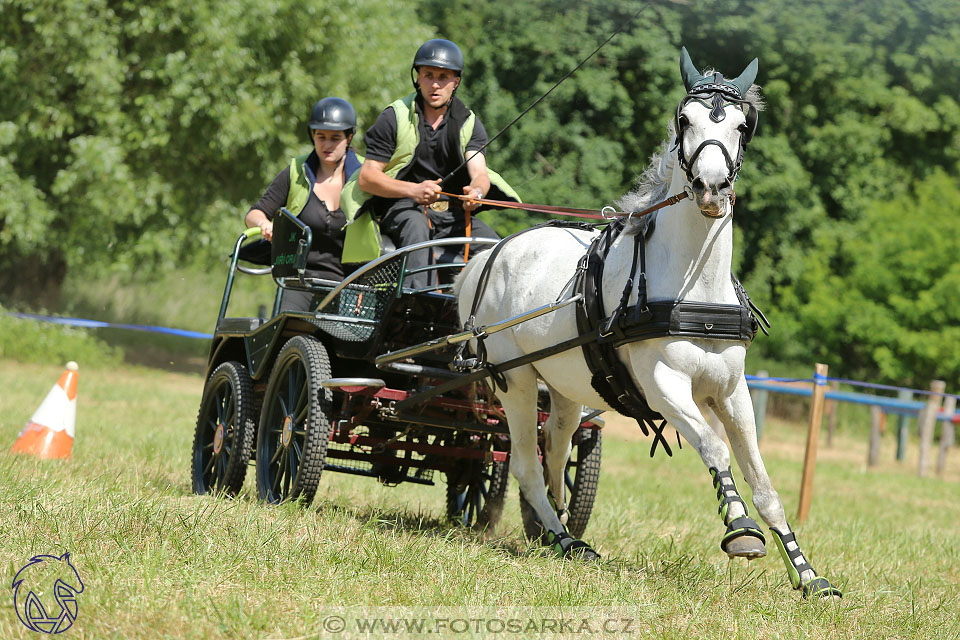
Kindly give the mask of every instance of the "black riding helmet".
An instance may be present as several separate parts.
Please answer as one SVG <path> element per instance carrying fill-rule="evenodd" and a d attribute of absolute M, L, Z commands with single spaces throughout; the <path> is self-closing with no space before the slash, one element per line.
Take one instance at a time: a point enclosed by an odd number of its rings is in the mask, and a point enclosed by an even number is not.
<path fill-rule="evenodd" d="M 355 109 L 347 100 L 337 97 L 326 97 L 315 104 L 311 110 L 308 129 L 312 137 L 312 131 L 318 129 L 338 131 L 344 131 L 347 136 L 351 135 L 356 128 L 357 119 Z"/>
<path fill-rule="evenodd" d="M 416 70 L 422 66 L 429 66 L 453 70 L 460 77 L 464 67 L 464 60 L 462 52 L 456 44 L 446 39 L 431 39 L 422 44 L 416 52 L 412 66 L 414 88 L 419 89 L 416 80 Z"/>

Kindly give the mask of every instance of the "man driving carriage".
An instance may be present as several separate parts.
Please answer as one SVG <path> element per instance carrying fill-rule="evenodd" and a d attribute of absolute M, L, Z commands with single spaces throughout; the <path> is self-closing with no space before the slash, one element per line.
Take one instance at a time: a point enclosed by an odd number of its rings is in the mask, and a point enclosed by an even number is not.
<path fill-rule="evenodd" d="M 468 200 L 462 201 L 444 194 L 457 194 L 519 201 L 517 194 L 499 175 L 488 169 L 482 149 L 487 144 L 487 134 L 479 118 L 456 97 L 464 65 L 463 54 L 455 43 L 443 39 L 431 39 L 416 51 L 412 67 L 415 92 L 390 104 L 365 134 L 366 158 L 363 168 L 344 185 L 342 204 L 348 221 L 343 262 L 360 262 L 376 258 L 379 253 L 377 226 L 398 248 L 431 239 L 463 236 L 500 238 L 489 226 L 472 215 L 481 205 Z M 429 249 L 410 254 L 407 259 L 407 270 L 424 267 L 434 261 Z M 405 285 L 414 289 L 432 285 L 430 271 L 408 275 Z M 455 261 L 457 254 L 449 251 L 436 259 L 442 263 Z"/>

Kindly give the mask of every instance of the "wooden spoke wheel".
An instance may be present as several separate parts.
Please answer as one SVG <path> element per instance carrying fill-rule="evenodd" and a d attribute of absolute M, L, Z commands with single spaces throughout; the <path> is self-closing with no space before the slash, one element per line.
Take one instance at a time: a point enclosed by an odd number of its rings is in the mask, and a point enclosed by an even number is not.
<path fill-rule="evenodd" d="M 595 499 L 600 471 L 602 434 L 600 430 L 580 428 L 574 435 L 573 444 L 565 469 L 565 482 L 568 498 L 568 510 L 569 516 L 565 527 L 572 536 L 579 539 L 583 536 L 591 515 Z M 521 515 L 526 536 L 530 539 L 539 539 L 543 531 L 539 517 L 521 493 L 520 498 Z"/>
<path fill-rule="evenodd" d="M 309 336 L 296 336 L 288 341 L 276 359 L 265 393 L 258 431 L 256 455 L 256 470 L 258 493 L 262 500 L 273 503 L 299 499 L 308 504 L 315 495 L 325 460 L 330 430 L 330 418 L 332 411 L 332 391 L 321 386 L 322 380 L 330 377 L 330 366 L 327 351 L 321 342 Z"/>
<path fill-rule="evenodd" d="M 232 496 L 236 495 L 242 487 L 251 454 L 256 427 L 255 402 L 252 382 L 246 368 L 238 362 L 230 361 L 222 364 L 215 369 L 205 384 L 198 416 L 193 446 L 192 465 L 193 492 L 197 494 L 220 493 Z"/>

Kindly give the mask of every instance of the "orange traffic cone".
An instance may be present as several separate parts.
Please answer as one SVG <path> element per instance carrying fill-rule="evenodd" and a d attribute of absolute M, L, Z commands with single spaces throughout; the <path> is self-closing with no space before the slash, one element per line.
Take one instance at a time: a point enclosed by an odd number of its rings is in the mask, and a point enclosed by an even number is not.
<path fill-rule="evenodd" d="M 71 454 L 75 431 L 78 364 L 72 361 L 66 364 L 66 369 L 41 404 L 30 421 L 20 433 L 12 448 L 12 452 L 32 454 L 44 459 L 69 458 Z"/>

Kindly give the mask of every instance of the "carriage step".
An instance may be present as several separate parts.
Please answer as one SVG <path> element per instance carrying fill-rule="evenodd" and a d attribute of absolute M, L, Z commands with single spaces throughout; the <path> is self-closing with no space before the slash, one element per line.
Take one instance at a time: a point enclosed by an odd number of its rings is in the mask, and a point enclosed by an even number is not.
<path fill-rule="evenodd" d="M 325 388 L 334 388 L 343 390 L 349 392 L 365 389 L 379 389 L 384 387 L 385 383 L 383 380 L 374 378 L 360 378 L 331 378 L 321 381 L 321 386 Z"/>
<path fill-rule="evenodd" d="M 464 374 L 441 368 L 407 363 L 392 362 L 376 367 L 382 370 L 410 375 L 426 376 L 433 377 L 451 379 L 464 376 Z"/>

